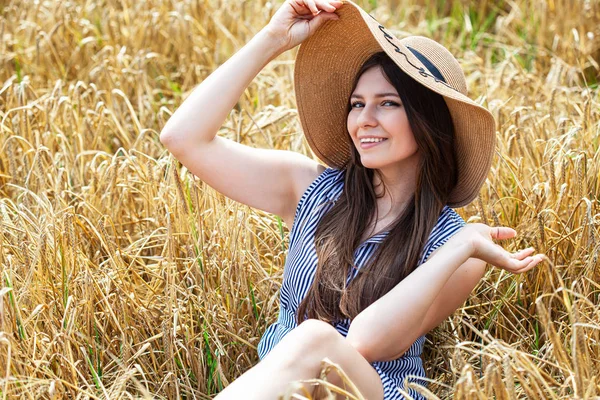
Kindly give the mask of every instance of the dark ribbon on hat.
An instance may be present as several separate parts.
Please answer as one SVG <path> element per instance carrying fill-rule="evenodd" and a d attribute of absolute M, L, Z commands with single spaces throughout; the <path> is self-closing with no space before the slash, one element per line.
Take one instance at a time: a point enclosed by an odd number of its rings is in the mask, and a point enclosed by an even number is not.
<path fill-rule="evenodd" d="M 413 48 L 408 46 L 404 46 L 409 49 L 430 72 L 438 79 L 446 83 L 446 81 L 440 72 L 434 64 L 427 59 L 424 55 Z"/>
<path fill-rule="evenodd" d="M 458 90 L 448 84 L 439 71 L 427 58 L 417 51 L 407 46 L 403 46 L 410 50 L 413 54 L 425 67 L 415 65 L 408 57 L 393 41 L 395 38 L 386 31 L 384 26 L 380 25 L 378 27 L 383 34 L 386 40 L 394 49 L 398 53 L 405 57 L 406 61 L 414 68 L 418 70 L 421 75 L 425 77 L 431 77 L 438 83 L 440 83 L 453 90 L 458 91 Z"/>

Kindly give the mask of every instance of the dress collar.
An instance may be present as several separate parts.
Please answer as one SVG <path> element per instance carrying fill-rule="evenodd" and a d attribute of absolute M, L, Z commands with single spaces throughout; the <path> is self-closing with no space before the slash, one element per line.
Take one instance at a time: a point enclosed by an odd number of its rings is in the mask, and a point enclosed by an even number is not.
<path fill-rule="evenodd" d="M 363 243 L 382 243 L 385 239 L 389 232 L 390 231 L 383 231 L 370 237 L 366 239 Z"/>

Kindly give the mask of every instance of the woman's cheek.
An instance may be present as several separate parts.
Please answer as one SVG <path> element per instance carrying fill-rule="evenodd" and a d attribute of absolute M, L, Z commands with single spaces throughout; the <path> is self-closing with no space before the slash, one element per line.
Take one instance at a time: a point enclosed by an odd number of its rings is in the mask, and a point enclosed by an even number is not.
<path fill-rule="evenodd" d="M 354 121 L 354 118 L 350 117 L 348 117 L 347 124 L 347 129 L 350 135 L 354 137 L 356 128 L 355 130 L 356 125 Z"/>

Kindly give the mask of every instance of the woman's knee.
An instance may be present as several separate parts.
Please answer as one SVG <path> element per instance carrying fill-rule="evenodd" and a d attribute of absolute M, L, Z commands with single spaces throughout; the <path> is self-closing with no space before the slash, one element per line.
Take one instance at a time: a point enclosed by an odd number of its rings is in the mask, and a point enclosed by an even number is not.
<path fill-rule="evenodd" d="M 344 338 L 333 326 L 326 322 L 314 319 L 308 319 L 303 322 L 288 334 L 289 338 L 288 343 L 289 359 L 290 363 L 306 361 L 313 363 L 316 359 L 320 359 L 326 356 L 328 352 L 334 350 L 335 346 L 341 343 Z"/>
<path fill-rule="evenodd" d="M 328 323 L 317 319 L 308 319 L 304 321 L 297 327 L 299 334 L 309 347 L 330 346 L 334 342 L 338 342 L 343 340 L 343 336 L 337 331 L 335 327 Z"/>

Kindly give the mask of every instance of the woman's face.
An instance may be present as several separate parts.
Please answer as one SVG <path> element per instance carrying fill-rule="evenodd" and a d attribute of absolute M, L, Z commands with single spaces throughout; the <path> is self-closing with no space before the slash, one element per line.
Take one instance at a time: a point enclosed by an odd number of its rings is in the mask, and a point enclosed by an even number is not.
<path fill-rule="evenodd" d="M 406 113 L 396 89 L 386 79 L 381 68 L 377 66 L 366 70 L 360 77 L 356 87 L 350 98 L 351 108 L 347 118 L 347 128 L 351 138 L 360 155 L 362 164 L 367 168 L 377 169 L 399 168 L 418 155 L 418 148 L 408 121 Z"/>

